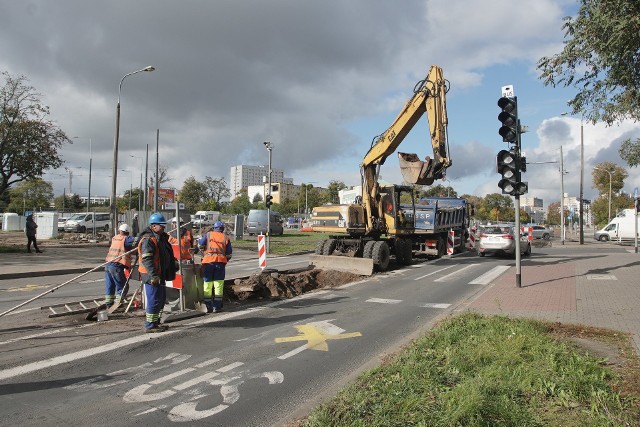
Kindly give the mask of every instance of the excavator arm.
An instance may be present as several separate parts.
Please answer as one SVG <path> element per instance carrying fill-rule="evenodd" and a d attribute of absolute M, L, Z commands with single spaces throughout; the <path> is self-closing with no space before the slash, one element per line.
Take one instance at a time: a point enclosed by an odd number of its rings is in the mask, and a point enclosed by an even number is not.
<path fill-rule="evenodd" d="M 435 179 L 442 179 L 447 169 L 452 163 L 448 153 L 447 130 L 448 121 L 446 107 L 446 94 L 448 87 L 441 68 L 436 65 L 432 65 L 426 78 L 418 83 L 414 89 L 414 95 L 405 105 L 389 128 L 372 142 L 372 146 L 361 163 L 361 170 L 363 182 L 363 203 L 367 218 L 369 218 L 368 231 L 377 229 L 383 231 L 377 222 L 383 217 L 378 180 L 380 167 L 385 161 L 397 148 L 425 112 L 427 112 L 433 153 L 433 158 L 426 156 L 425 161 L 421 161 L 416 154 L 398 153 L 402 175 L 407 183 L 422 185 L 431 185 Z"/>

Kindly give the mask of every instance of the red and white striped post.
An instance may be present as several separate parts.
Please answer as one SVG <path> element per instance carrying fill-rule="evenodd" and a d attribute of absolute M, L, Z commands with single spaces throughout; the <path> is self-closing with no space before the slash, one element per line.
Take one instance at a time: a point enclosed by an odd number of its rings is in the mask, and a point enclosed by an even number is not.
<path fill-rule="evenodd" d="M 265 267 L 266 269 L 266 255 L 265 240 L 265 236 L 261 234 L 259 235 L 258 236 L 258 244 L 259 262 L 259 266 L 263 271 Z"/>
<path fill-rule="evenodd" d="M 449 230 L 448 234 L 447 245 L 447 253 L 448 255 L 452 255 L 453 254 L 454 242 L 454 232 L 453 230 Z"/>
<path fill-rule="evenodd" d="M 533 228 L 531 226 L 529 227 L 528 228 L 528 240 L 531 242 L 533 239 L 533 235 L 532 237 L 533 232 Z"/>
<path fill-rule="evenodd" d="M 476 243 L 476 233 L 477 229 L 475 226 L 470 228 L 469 238 L 468 249 L 475 249 Z"/>

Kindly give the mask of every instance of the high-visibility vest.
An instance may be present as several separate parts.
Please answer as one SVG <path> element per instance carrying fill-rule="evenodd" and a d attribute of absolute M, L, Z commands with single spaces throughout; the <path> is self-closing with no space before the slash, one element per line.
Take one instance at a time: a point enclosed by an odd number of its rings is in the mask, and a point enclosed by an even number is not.
<path fill-rule="evenodd" d="M 153 261 L 157 271 L 159 274 L 161 269 L 160 264 L 160 259 L 159 255 L 158 242 L 156 237 L 152 236 L 146 236 L 142 238 L 138 244 L 138 255 L 140 260 L 142 260 L 142 252 L 141 248 L 142 244 L 145 239 L 150 239 L 154 242 L 156 246 L 156 251 L 155 249 L 154 254 Z M 143 262 L 140 262 L 138 267 L 139 273 L 144 273 L 144 274 L 148 273 L 148 272 Z"/>
<path fill-rule="evenodd" d="M 216 262 L 227 263 L 226 249 L 229 239 L 222 232 L 210 231 L 207 235 L 207 246 L 204 252 L 202 263 L 212 263 Z"/>
<path fill-rule="evenodd" d="M 191 249 L 193 245 L 193 241 L 191 232 L 187 229 L 180 239 L 180 245 L 178 243 L 178 239 L 170 234 L 168 241 L 172 246 L 174 257 L 183 260 L 192 260 L 192 255 L 189 249 Z M 178 251 L 178 246 L 180 246 L 181 252 Z"/>
<path fill-rule="evenodd" d="M 116 235 L 112 238 L 112 242 L 107 255 L 104 261 L 111 262 L 115 262 L 123 264 L 127 268 L 131 268 L 131 256 L 132 255 L 128 254 L 116 260 L 117 257 L 126 253 L 125 246 L 125 242 L 126 236 L 122 235 Z"/>

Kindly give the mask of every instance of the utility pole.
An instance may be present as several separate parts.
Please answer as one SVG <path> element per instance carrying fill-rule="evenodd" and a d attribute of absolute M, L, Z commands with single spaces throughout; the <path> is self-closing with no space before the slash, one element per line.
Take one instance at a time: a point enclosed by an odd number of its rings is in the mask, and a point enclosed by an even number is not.
<path fill-rule="evenodd" d="M 268 151 L 268 190 L 266 198 L 267 216 L 267 222 L 266 245 L 266 252 L 269 253 L 270 251 L 270 215 L 271 211 L 270 207 L 272 203 L 271 188 L 271 175 L 272 153 L 272 146 L 270 142 L 267 141 L 263 143 Z"/>
<path fill-rule="evenodd" d="M 563 149 L 560 145 L 560 167 L 561 189 L 561 207 L 560 211 L 561 227 L 561 245 L 565 245 L 565 231 L 564 210 L 564 188 L 563 179 L 564 175 L 563 158 Z"/>
<path fill-rule="evenodd" d="M 158 212 L 158 204 L 159 182 L 159 129 L 157 129 L 156 153 L 156 178 L 155 182 L 154 201 L 154 212 Z"/>

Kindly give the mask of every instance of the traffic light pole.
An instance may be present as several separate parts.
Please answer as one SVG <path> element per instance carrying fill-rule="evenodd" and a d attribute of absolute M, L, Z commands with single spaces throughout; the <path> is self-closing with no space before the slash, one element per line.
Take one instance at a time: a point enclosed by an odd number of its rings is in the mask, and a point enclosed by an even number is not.
<path fill-rule="evenodd" d="M 515 247 L 516 275 L 516 284 L 517 288 L 521 288 L 521 253 L 520 249 L 521 243 L 520 238 L 521 238 L 520 215 L 520 194 L 518 193 L 514 196 L 515 216 L 515 229 L 514 231 Z M 517 182 L 522 182 L 520 163 L 522 157 L 521 152 L 521 142 L 520 121 L 518 118 L 517 123 L 516 156 L 518 160 L 517 175 Z"/>
<path fill-rule="evenodd" d="M 272 150 L 270 143 L 268 147 L 269 156 L 268 163 L 268 194 L 267 198 L 271 203 L 271 178 Z M 270 221 L 271 215 L 270 202 L 267 208 L 268 212 L 267 217 L 267 222 L 266 245 L 266 253 L 269 254 L 270 252 Z"/>

